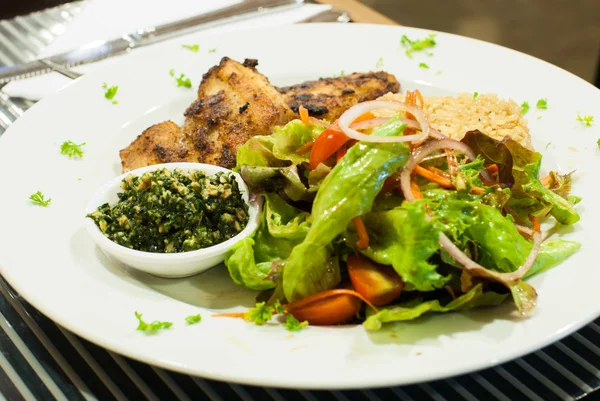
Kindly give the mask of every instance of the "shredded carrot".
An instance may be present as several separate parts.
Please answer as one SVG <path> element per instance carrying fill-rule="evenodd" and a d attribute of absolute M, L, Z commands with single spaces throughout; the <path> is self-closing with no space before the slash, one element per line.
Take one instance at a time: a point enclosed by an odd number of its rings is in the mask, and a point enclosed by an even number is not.
<path fill-rule="evenodd" d="M 418 165 L 417 165 L 414 170 L 415 173 L 427 179 L 436 183 L 445 188 L 454 188 L 454 186 L 449 179 L 439 175 L 435 174 L 428 170 Z"/>
<path fill-rule="evenodd" d="M 336 155 L 336 163 L 339 163 L 346 153 L 347 151 L 346 144 L 343 145 L 337 150 Z"/>
<path fill-rule="evenodd" d="M 366 228 L 362 219 L 359 215 L 352 220 L 354 224 L 358 237 L 359 238 L 356 244 L 358 249 L 365 249 L 369 247 L 369 237 Z"/>
<path fill-rule="evenodd" d="M 433 166 L 426 166 L 425 168 L 433 173 L 441 176 L 446 178 L 450 178 L 450 174 Z"/>
<path fill-rule="evenodd" d="M 301 119 L 303 123 L 308 124 L 309 122 L 309 115 L 308 111 L 304 106 L 300 105 L 299 108 L 299 112 Z"/>
<path fill-rule="evenodd" d="M 244 316 L 244 312 L 231 312 L 229 313 L 223 313 L 213 314 L 212 317 L 222 317 L 239 318 L 243 318 Z"/>
<path fill-rule="evenodd" d="M 411 185 L 411 190 L 415 199 L 420 200 L 418 199 L 423 199 L 423 195 L 421 192 L 417 182 L 415 176 L 412 176 L 411 178 L 410 187 Z"/>
<path fill-rule="evenodd" d="M 530 216 L 530 221 L 532 222 L 533 226 L 533 230 L 538 233 L 542 232 L 541 231 L 540 223 L 538 218 L 534 216 Z"/>
<path fill-rule="evenodd" d="M 422 95 L 418 89 L 414 91 L 415 101 L 415 105 L 416 105 L 422 109 L 424 106 L 424 99 Z M 419 104 L 420 102 L 420 106 Z"/>
<path fill-rule="evenodd" d="M 367 300 L 359 293 L 353 290 L 340 288 L 336 288 L 338 289 L 333 289 L 324 291 L 299 300 L 293 302 L 288 304 L 284 305 L 284 308 L 293 314 L 293 311 L 304 307 L 313 303 L 329 297 L 341 295 L 349 295 L 354 296 L 360 299 L 376 311 L 379 310 Z"/>
<path fill-rule="evenodd" d="M 309 141 L 300 147 L 296 150 L 296 153 L 301 154 L 303 154 L 309 151 L 313 146 L 316 140 L 314 139 Z"/>
<path fill-rule="evenodd" d="M 489 166 L 485 169 L 491 174 L 494 174 L 498 172 L 499 170 L 498 166 L 497 164 L 493 164 Z"/>
<path fill-rule="evenodd" d="M 352 123 L 353 124 L 355 124 L 364 121 L 371 120 L 375 118 L 375 115 L 371 112 L 366 112 L 355 119 Z"/>
<path fill-rule="evenodd" d="M 455 176 L 457 173 L 458 166 L 458 162 L 455 154 L 453 150 L 449 149 L 445 149 L 446 157 L 447 155 L 448 167 L 450 176 Z"/>

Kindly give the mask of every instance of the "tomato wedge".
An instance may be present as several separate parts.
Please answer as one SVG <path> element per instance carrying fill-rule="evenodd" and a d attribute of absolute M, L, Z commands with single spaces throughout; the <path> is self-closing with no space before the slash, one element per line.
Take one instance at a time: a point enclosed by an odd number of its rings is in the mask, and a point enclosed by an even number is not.
<path fill-rule="evenodd" d="M 362 305 L 361 295 L 355 291 L 344 288 L 339 288 L 318 293 L 286 305 L 284 306 L 294 317 L 300 321 L 307 321 L 312 325 L 333 325 L 346 322 L 355 317 Z"/>
<path fill-rule="evenodd" d="M 357 292 L 363 296 L 368 301 L 374 305 L 385 305 L 390 303 L 401 294 L 404 284 L 401 278 L 392 267 L 379 264 L 363 256 L 353 254 L 348 256 L 347 263 L 349 275 L 352 283 Z"/>
<path fill-rule="evenodd" d="M 310 168 L 311 170 L 315 169 L 318 165 L 326 160 L 331 156 L 349 140 L 350 138 L 337 128 L 336 123 L 319 135 L 312 147 L 310 158 Z"/>

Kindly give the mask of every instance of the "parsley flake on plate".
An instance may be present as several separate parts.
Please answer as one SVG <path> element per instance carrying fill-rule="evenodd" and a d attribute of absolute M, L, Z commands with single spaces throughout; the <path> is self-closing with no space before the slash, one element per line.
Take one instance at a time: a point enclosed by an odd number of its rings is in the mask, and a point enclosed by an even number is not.
<path fill-rule="evenodd" d="M 165 322 L 158 321 L 154 321 L 150 323 L 146 323 L 142 318 L 142 314 L 136 311 L 135 315 L 139 322 L 139 324 L 136 330 L 153 333 L 161 329 L 166 329 L 172 326 L 172 322 L 164 321 Z"/>
<path fill-rule="evenodd" d="M 40 206 L 45 207 L 49 206 L 52 200 L 51 198 L 45 199 L 45 196 L 39 191 L 35 192 L 37 193 L 32 194 L 29 198 L 32 202 Z"/>
<path fill-rule="evenodd" d="M 188 324 L 195 324 L 200 322 L 202 318 L 200 314 L 196 314 L 198 315 L 191 315 L 186 317 L 185 319 Z"/>
<path fill-rule="evenodd" d="M 102 88 L 106 90 L 105 91 L 104 95 L 106 99 L 111 100 L 112 100 L 112 104 L 118 104 L 118 101 L 114 100 L 113 100 L 118 91 L 119 87 L 118 85 L 112 86 L 109 87 L 107 83 L 103 83 Z"/>
<path fill-rule="evenodd" d="M 528 102 L 523 102 L 521 105 L 522 116 L 523 115 L 524 115 L 529 111 L 530 107 Z"/>
<path fill-rule="evenodd" d="M 597 141 L 598 148 L 600 148 L 600 137 Z"/>
<path fill-rule="evenodd" d="M 216 48 L 212 48 L 211 50 L 210 48 L 208 52 L 210 53 L 214 53 L 218 50 Z"/>
<path fill-rule="evenodd" d="M 184 74 L 182 72 L 177 78 L 175 72 L 175 71 L 176 70 L 172 69 L 168 72 L 170 76 L 175 78 L 178 87 L 182 87 L 191 88 L 192 86 L 191 80 Z"/>
<path fill-rule="evenodd" d="M 477 99 L 479 95 L 479 94 L 478 92 L 474 92 L 473 96 L 473 100 L 477 100 Z"/>
<path fill-rule="evenodd" d="M 383 67 L 384 64 L 383 57 L 380 57 L 377 62 L 376 64 L 376 68 L 380 68 Z"/>
<path fill-rule="evenodd" d="M 402 36 L 400 43 L 407 49 L 405 53 L 410 58 L 412 58 L 413 53 L 418 51 L 422 51 L 427 49 L 432 48 L 436 45 L 435 34 L 429 34 L 425 39 L 421 39 L 411 40 L 405 35 Z"/>
<path fill-rule="evenodd" d="M 581 116 L 579 113 L 577 116 L 577 121 L 581 122 L 583 124 L 587 127 L 589 127 L 592 125 L 594 118 L 595 117 L 591 115 L 585 116 Z"/>
<path fill-rule="evenodd" d="M 243 317 L 246 321 L 255 323 L 257 325 L 263 325 L 271 319 L 274 314 L 278 314 L 286 312 L 285 310 L 278 301 L 274 305 L 270 306 L 265 304 L 265 302 L 257 303 L 255 307 L 251 308 L 246 312 L 245 312 Z"/>
<path fill-rule="evenodd" d="M 189 50 L 196 53 L 197 52 L 198 52 L 200 48 L 198 44 L 189 45 L 187 44 L 181 44 L 182 48 Z"/>
<path fill-rule="evenodd" d="M 536 108 L 538 109 L 545 110 L 547 109 L 547 99 L 545 98 L 543 99 L 539 99 L 536 104 Z"/>
<path fill-rule="evenodd" d="M 84 153 L 82 149 L 82 147 L 87 144 L 84 142 L 80 144 L 77 144 L 69 140 L 70 141 L 67 141 L 63 142 L 60 148 L 61 150 L 61 154 L 68 156 L 70 158 L 82 158 Z"/>
<path fill-rule="evenodd" d="M 283 326 L 289 331 L 298 331 L 307 326 L 308 325 L 308 321 L 299 322 L 293 315 L 289 314 L 288 314 L 286 318 L 286 322 L 283 323 Z"/>
<path fill-rule="evenodd" d="M 419 67 L 425 69 L 429 69 L 429 66 L 425 63 L 421 63 L 420 62 Z"/>

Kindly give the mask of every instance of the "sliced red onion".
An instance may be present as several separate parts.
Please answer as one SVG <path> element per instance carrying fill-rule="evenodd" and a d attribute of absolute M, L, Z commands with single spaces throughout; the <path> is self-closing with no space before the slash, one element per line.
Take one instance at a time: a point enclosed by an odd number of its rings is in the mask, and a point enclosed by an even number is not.
<path fill-rule="evenodd" d="M 390 118 L 389 118 L 383 117 L 385 118 L 376 118 L 369 120 L 359 122 L 351 125 L 350 128 L 353 129 L 357 130 L 361 130 L 378 127 L 384 124 L 390 120 Z M 415 126 L 414 128 L 415 128 L 419 129 L 420 127 L 416 121 L 412 120 Z"/>
<path fill-rule="evenodd" d="M 330 128 L 331 126 L 332 125 L 322 120 L 320 120 L 314 117 L 310 116 L 309 119 L 309 123 L 313 124 L 314 125 L 320 125 L 326 128 Z"/>
<path fill-rule="evenodd" d="M 471 274 L 475 276 L 484 277 L 497 281 L 503 284 L 507 285 L 518 280 L 528 272 L 534 263 L 539 252 L 542 241 L 540 232 L 533 232 L 533 243 L 531 251 L 522 265 L 515 271 L 507 273 L 499 273 L 485 268 L 471 259 L 457 247 L 452 242 L 444 233 L 440 233 L 440 243 L 445 250 L 460 264 Z"/>
<path fill-rule="evenodd" d="M 383 143 L 404 142 L 421 142 L 426 139 L 429 133 L 429 125 L 424 114 L 418 107 L 401 102 L 381 100 L 375 100 L 360 103 L 350 108 L 339 118 L 338 123 L 341 130 L 349 137 L 358 141 Z M 350 127 L 357 118 L 366 113 L 378 109 L 384 109 L 409 112 L 414 115 L 422 133 L 414 135 L 387 137 L 367 135 L 361 133 Z"/>
<path fill-rule="evenodd" d="M 469 146 L 463 143 L 452 139 L 442 139 L 429 142 L 415 150 L 409 159 L 401 174 L 401 186 L 405 199 L 410 202 L 415 200 L 410 187 L 411 176 L 415 167 L 423 161 L 428 156 L 437 151 L 444 149 L 454 149 L 466 155 L 471 160 L 475 160 L 476 156 Z"/>

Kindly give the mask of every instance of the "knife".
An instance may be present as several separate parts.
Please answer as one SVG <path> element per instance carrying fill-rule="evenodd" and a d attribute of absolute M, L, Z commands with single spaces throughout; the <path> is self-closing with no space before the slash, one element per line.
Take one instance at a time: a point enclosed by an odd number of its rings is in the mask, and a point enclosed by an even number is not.
<path fill-rule="evenodd" d="M 68 68 L 100 60 L 117 55 L 124 54 L 134 49 L 200 30 L 231 22 L 235 20 L 247 19 L 257 12 L 270 12 L 285 6 L 300 6 L 305 0 L 246 0 L 241 3 L 203 14 L 161 25 L 137 30 L 133 32 L 112 40 L 91 43 L 74 50 L 53 56 L 21 64 L 0 68 L 0 87 L 11 81 L 40 75 L 55 71 L 62 73 L 67 72 L 73 74 Z"/>

